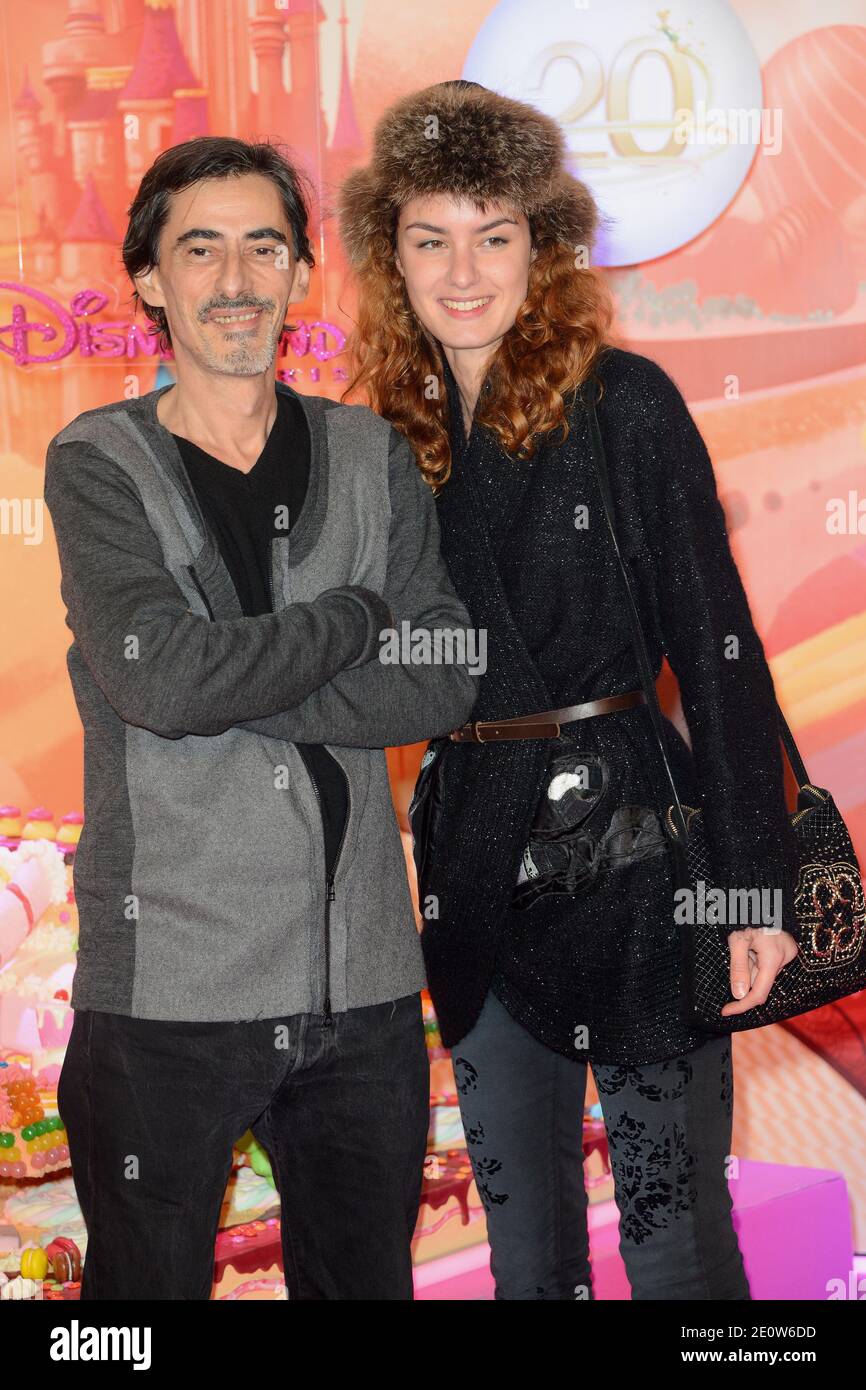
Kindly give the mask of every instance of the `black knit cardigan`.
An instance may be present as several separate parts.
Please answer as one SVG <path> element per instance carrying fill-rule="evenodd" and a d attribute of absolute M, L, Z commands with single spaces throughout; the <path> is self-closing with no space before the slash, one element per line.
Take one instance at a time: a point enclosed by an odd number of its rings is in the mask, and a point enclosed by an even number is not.
<path fill-rule="evenodd" d="M 511 906 L 514 883 L 554 744 L 545 739 L 447 745 L 442 773 L 443 821 L 432 843 L 421 886 L 425 915 L 421 936 L 431 994 L 445 1045 L 453 1048 L 471 1029 L 491 988 L 515 1017 L 547 1045 L 575 1059 L 636 1065 L 683 1054 L 707 1039 L 685 1023 L 670 861 L 666 853 L 600 877 L 589 891 L 543 898 L 527 911 Z M 784 771 L 772 679 L 732 553 L 709 454 L 678 387 L 656 363 L 632 352 L 607 347 L 595 368 L 604 389 L 598 407 L 622 545 L 638 588 L 641 619 L 656 674 L 665 653 L 678 679 L 692 749 L 668 720 L 668 752 L 682 802 L 703 807 L 715 885 L 783 890 L 783 927 L 796 936 L 790 870 L 797 850 L 785 802 Z M 622 590 L 597 487 L 585 411 L 576 399 L 568 412 L 569 437 L 556 430 L 531 461 L 508 458 L 491 432 L 475 424 L 465 442 L 456 382 L 445 360 L 453 474 L 437 497 L 442 553 L 459 596 L 488 643 L 473 719 L 510 717 L 640 688 Z M 618 800 L 664 808 L 670 803 L 646 706 L 571 724 L 582 745 L 608 759 Z"/>

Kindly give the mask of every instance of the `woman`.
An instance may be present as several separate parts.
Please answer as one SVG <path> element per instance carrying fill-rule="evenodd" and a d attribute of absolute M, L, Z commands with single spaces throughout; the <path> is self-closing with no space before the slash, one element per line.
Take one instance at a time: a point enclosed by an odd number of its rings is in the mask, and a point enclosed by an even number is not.
<path fill-rule="evenodd" d="M 784 889 L 785 923 L 795 924 L 784 868 L 791 848 L 772 680 L 728 543 L 709 456 L 677 387 L 658 366 L 608 343 L 611 309 L 602 279 L 585 265 L 599 216 L 591 195 L 564 167 L 564 141 L 557 123 L 529 106 L 462 81 L 438 84 L 395 103 L 376 126 L 372 164 L 350 175 L 341 192 L 340 228 L 360 285 L 353 383 L 413 444 L 422 474 L 435 490 L 443 556 L 476 628 L 487 630 L 487 660 L 472 719 L 496 722 L 594 702 L 560 716 L 561 737 L 523 723 L 435 741 L 440 801 L 424 844 L 420 883 L 428 980 L 443 1039 L 452 1054 L 469 1154 L 486 1213 L 498 1299 L 592 1299 L 581 1141 L 587 1065 L 591 1061 L 606 1121 L 625 1265 L 635 1299 L 748 1299 L 750 1295 L 732 1222 L 726 1163 L 731 1136 L 732 1066 L 730 1037 L 691 1032 L 684 1025 L 670 866 L 658 815 L 665 789 L 593 466 L 587 419 L 575 388 L 595 389 L 623 548 L 632 564 L 655 673 L 665 652 L 679 678 L 693 751 L 668 720 L 669 757 L 682 801 L 704 805 L 716 884 Z M 797 953 L 795 936 L 746 926 L 731 933 L 733 1012 L 762 1001 L 777 971 Z"/>

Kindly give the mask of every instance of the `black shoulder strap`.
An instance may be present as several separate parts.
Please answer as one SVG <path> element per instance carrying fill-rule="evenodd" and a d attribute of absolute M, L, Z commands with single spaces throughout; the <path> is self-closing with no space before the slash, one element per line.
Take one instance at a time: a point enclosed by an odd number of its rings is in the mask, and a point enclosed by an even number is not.
<path fill-rule="evenodd" d="M 660 707 L 653 673 L 634 595 L 630 572 L 620 549 L 616 530 L 614 503 L 610 487 L 604 448 L 595 406 L 594 390 L 584 381 L 580 393 L 587 412 L 593 457 L 607 522 L 624 582 L 627 599 L 627 610 L 633 634 L 633 645 L 650 714 L 673 799 L 673 811 L 676 817 L 678 833 L 685 841 L 687 834 L 684 817 L 667 754 L 663 718 Z M 800 787 L 810 785 L 806 769 L 789 727 L 777 702 L 777 718 L 781 737 Z"/>

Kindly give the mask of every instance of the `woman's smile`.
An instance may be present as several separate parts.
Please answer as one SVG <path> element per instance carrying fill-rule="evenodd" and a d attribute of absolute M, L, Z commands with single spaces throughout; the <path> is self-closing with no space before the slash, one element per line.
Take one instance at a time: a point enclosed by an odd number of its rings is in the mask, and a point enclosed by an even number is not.
<path fill-rule="evenodd" d="M 482 315 L 487 309 L 495 296 L 490 295 L 469 299 L 443 298 L 438 301 L 444 310 L 453 318 L 476 318 Z"/>

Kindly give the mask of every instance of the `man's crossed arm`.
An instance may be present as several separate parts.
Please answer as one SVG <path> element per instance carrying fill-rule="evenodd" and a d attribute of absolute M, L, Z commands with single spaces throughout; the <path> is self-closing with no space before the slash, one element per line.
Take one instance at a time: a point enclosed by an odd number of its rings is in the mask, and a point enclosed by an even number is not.
<path fill-rule="evenodd" d="M 53 521 L 61 563 L 61 589 L 70 625 L 86 664 L 111 705 L 124 720 L 166 737 L 219 734 L 234 725 L 296 742 L 326 742 L 375 747 L 417 741 L 448 730 L 464 720 L 474 703 L 477 686 L 466 664 L 412 666 L 380 663 L 380 631 L 408 618 L 413 627 L 468 627 L 468 615 L 454 592 L 439 552 L 435 503 L 414 462 L 408 442 L 392 430 L 389 466 L 393 508 L 385 595 L 354 585 L 328 590 L 311 602 L 292 604 L 272 614 L 211 621 L 189 611 L 185 595 L 163 563 L 162 550 L 135 485 L 120 467 L 87 442 L 50 443 L 43 491 Z"/>

